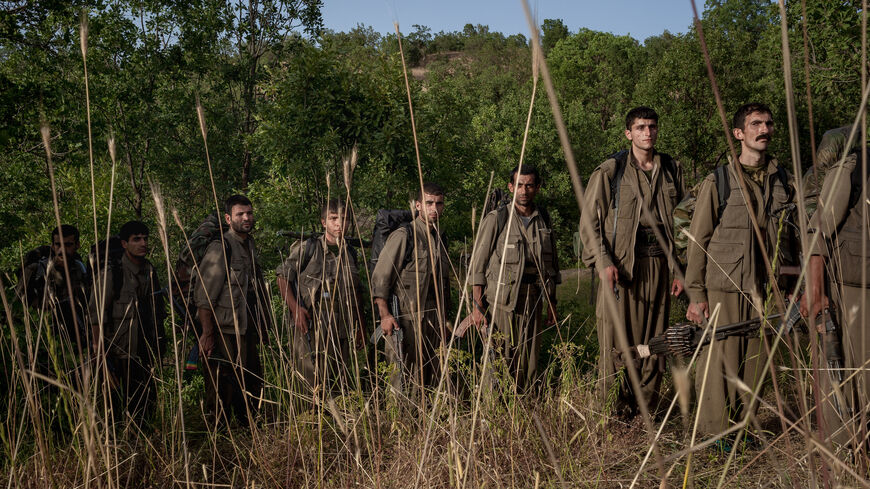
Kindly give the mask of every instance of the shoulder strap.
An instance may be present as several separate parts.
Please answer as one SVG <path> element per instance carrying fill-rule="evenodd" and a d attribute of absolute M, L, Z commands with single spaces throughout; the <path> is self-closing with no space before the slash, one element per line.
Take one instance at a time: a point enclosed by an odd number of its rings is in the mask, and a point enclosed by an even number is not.
<path fill-rule="evenodd" d="M 412 227 L 413 221 L 404 223 L 401 227 L 405 229 L 406 238 L 406 242 L 405 253 L 403 258 L 402 267 L 403 268 L 409 263 L 410 263 L 413 257 L 415 243 L 414 236 L 414 231 Z"/>
<path fill-rule="evenodd" d="M 665 153 L 659 153 L 661 165 L 664 171 L 663 173 L 667 178 L 668 176 L 671 183 L 676 183 L 676 166 L 672 157 Z"/>
<path fill-rule="evenodd" d="M 730 177 L 728 173 L 728 164 L 717 167 L 714 171 L 714 179 L 718 195 L 718 201 L 717 216 L 721 217 L 725 209 L 731 190 L 730 181 Z"/>
<path fill-rule="evenodd" d="M 850 185 L 849 208 L 850 209 L 854 208 L 857 203 L 858 203 L 863 186 L 863 182 L 861 181 L 862 171 L 861 158 L 860 160 L 860 154 L 857 162 L 850 175 Z"/>
<path fill-rule="evenodd" d="M 618 209 L 618 206 L 621 180 L 623 176 L 625 169 L 628 156 L 628 150 L 622 150 L 610 156 L 610 157 L 616 160 L 616 165 L 614 174 L 610 181 L 611 204 L 611 208 Z"/>
<path fill-rule="evenodd" d="M 614 175 L 610 182 L 611 198 L 611 205 L 613 216 L 613 235 L 611 240 L 611 244 L 615 241 L 617 232 L 618 212 L 620 196 L 621 181 L 624 173 L 628 157 L 628 150 L 623 150 L 610 156 L 616 160 L 616 166 Z"/>
<path fill-rule="evenodd" d="M 539 205 L 538 207 L 538 211 L 541 216 L 541 217 L 548 228 L 552 229 L 552 223 L 548 210 L 544 207 Z"/>
<path fill-rule="evenodd" d="M 306 269 L 316 250 L 318 244 L 316 238 L 307 238 L 304 244 L 304 250 L 301 262 L 300 263 L 299 270 L 302 271 Z"/>

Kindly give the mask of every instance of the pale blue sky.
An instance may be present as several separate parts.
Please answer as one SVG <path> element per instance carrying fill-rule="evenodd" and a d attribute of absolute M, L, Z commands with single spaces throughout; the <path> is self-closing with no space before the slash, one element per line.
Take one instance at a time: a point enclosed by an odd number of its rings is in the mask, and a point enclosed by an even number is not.
<path fill-rule="evenodd" d="M 466 23 L 489 25 L 491 30 L 508 34 L 521 33 L 529 37 L 527 25 L 520 0 L 323 0 L 322 13 L 325 27 L 337 31 L 347 31 L 359 24 L 369 25 L 379 32 L 393 32 L 393 22 L 398 22 L 402 32 L 410 32 L 413 24 L 426 25 L 432 32 L 461 30 Z M 691 5 L 688 0 L 530 0 L 530 4 L 540 20 L 551 18 L 561 18 L 573 33 L 582 27 L 618 34 L 629 34 L 641 42 L 650 36 L 660 34 L 666 29 L 673 33 L 685 33 L 692 21 Z M 704 0 L 696 0 L 699 9 L 703 8 Z"/>

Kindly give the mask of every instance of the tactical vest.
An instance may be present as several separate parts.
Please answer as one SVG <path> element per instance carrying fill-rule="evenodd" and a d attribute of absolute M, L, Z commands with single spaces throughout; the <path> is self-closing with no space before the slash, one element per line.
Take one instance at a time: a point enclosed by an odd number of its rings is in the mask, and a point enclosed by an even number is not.
<path fill-rule="evenodd" d="M 834 261 L 839 264 L 838 271 L 835 275 L 838 282 L 850 286 L 867 288 L 868 284 L 862 280 L 862 274 L 866 277 L 865 281 L 870 282 L 870 257 L 865 257 L 863 250 L 863 240 L 870 227 L 865 227 L 867 203 L 861 200 L 861 165 L 857 164 L 852 173 L 851 191 L 856 197 L 849 200 L 850 208 L 846 218 L 838 231 L 836 245 L 839 249 L 833 253 Z M 868 251 L 870 251 L 870 235 L 866 235 L 868 242 Z"/>
<path fill-rule="evenodd" d="M 755 209 L 748 209 L 737 180 L 730 168 L 728 172 L 731 190 L 707 248 L 708 256 L 706 270 L 705 284 L 707 289 L 726 292 L 734 292 L 758 290 L 768 276 L 762 267 L 757 266 L 760 262 L 760 251 L 748 212 L 756 213 Z M 768 242 L 763 244 L 772 260 L 778 222 L 769 216 L 793 202 L 793 193 L 778 172 L 769 173 L 769 165 L 776 165 L 776 161 L 771 158 L 765 171 L 766 183 L 763 190 L 764 212 L 755 215 L 759 225 Z M 745 179 L 747 186 L 754 185 L 746 175 Z M 747 193 L 754 196 L 754 191 L 747 188 Z M 712 178 L 708 176 L 708 184 L 713 185 Z"/>

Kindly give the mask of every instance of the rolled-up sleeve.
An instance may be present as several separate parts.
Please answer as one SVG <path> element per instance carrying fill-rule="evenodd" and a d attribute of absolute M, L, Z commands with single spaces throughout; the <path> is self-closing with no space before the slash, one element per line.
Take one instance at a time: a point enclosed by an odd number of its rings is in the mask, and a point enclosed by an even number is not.
<path fill-rule="evenodd" d="M 224 253 L 222 244 L 219 239 L 210 243 L 202 260 L 198 267 L 200 275 L 199 285 L 196 289 L 195 294 L 195 303 L 199 309 L 212 309 L 219 299 L 224 287 L 226 287 L 226 262 L 223 255 Z"/>
<path fill-rule="evenodd" d="M 392 295 L 392 291 L 403 265 L 402 261 L 405 255 L 406 241 L 406 229 L 400 228 L 390 234 L 383 248 L 379 254 L 377 263 L 372 273 L 371 280 L 371 293 L 373 298 L 381 298 L 386 300 Z"/>
<path fill-rule="evenodd" d="M 497 223 L 497 212 L 491 212 L 482 220 L 477 238 L 477 242 L 475 246 L 470 268 L 470 278 L 472 286 L 486 286 L 486 272 L 496 239 Z"/>

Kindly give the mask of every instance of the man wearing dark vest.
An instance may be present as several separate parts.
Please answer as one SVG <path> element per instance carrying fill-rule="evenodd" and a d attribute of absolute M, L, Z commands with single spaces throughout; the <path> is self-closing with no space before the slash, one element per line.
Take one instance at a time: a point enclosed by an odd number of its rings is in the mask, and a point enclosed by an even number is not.
<path fill-rule="evenodd" d="M 360 343 L 363 336 L 362 309 L 362 290 L 357 263 L 356 250 L 349 248 L 344 238 L 348 226 L 347 209 L 340 199 L 331 199 L 321 207 L 323 234 L 319 237 L 298 241 L 291 246 L 287 257 L 276 271 L 278 287 L 289 310 L 288 320 L 292 326 L 293 362 L 309 389 L 328 396 L 333 392 L 345 392 L 352 387 L 354 376 L 352 346 L 354 339 Z"/>
<path fill-rule="evenodd" d="M 450 265 L 446 248 L 440 236 L 438 223 L 444 209 L 444 191 L 438 184 L 425 182 L 414 203 L 417 215 L 410 224 L 394 230 L 387 239 L 372 273 L 371 291 L 380 319 L 380 326 L 386 339 L 386 353 L 388 360 L 394 367 L 390 380 L 393 391 L 409 394 L 410 390 L 405 387 L 408 383 L 428 388 L 438 382 L 442 350 L 445 345 L 450 294 Z M 393 295 L 397 296 L 399 317 L 394 316 L 389 304 Z M 401 341 L 394 335 L 401 329 Z"/>
<path fill-rule="evenodd" d="M 825 177 L 816 211 L 810 222 L 810 242 L 816 244 L 811 248 L 808 278 L 808 294 L 802 302 L 803 313 L 811 312 L 814 317 L 832 302 L 839 329 L 833 333 L 838 334 L 842 347 L 844 372 L 820 378 L 826 435 L 840 447 L 859 448 L 861 437 L 866 436 L 866 429 L 861 429 L 859 420 L 867 418 L 866 411 L 870 397 L 868 390 L 870 386 L 870 335 L 866 331 L 870 318 L 870 260 L 864 247 L 868 241 L 868 206 L 863 191 L 869 183 L 862 179 L 862 159 L 859 152 L 853 152 L 840 163 L 831 166 Z M 841 377 L 836 386 L 832 385 L 831 379 Z"/>
<path fill-rule="evenodd" d="M 791 265 L 797 257 L 795 236 L 788 225 L 778 237 L 780 215 L 791 208 L 794 201 L 793 177 L 766 152 L 774 131 L 771 108 L 758 102 L 740 106 L 733 118 L 733 136 L 741 143 L 738 160 L 746 187 L 743 191 L 733 162 L 729 161 L 725 172 L 715 171 L 706 177 L 699 190 L 689 233 L 691 237 L 687 251 L 686 287 L 690 302 L 686 318 L 699 324 L 704 324 L 718 303 L 720 309 L 717 324 L 721 326 L 763 316 L 769 277 L 762 254 L 765 250 L 770 260 L 777 254 L 777 265 Z M 738 388 L 738 382 L 728 379 L 737 378 L 752 389 L 757 387 L 767 358 L 760 336 L 748 337 L 730 337 L 714 343 L 699 355 L 695 370 L 695 385 L 698 398 L 698 430 L 707 435 L 717 434 L 729 428 L 729 421 L 739 421 L 752 396 Z M 750 221 L 749 212 L 754 214 L 764 240 L 760 243 Z M 721 439 L 720 447 L 727 451 L 731 449 L 727 441 Z M 785 282 L 778 282 L 781 290 L 785 290 Z"/>
<path fill-rule="evenodd" d="M 655 148 L 658 132 L 658 116 L 652 108 L 638 106 L 627 113 L 625 135 L 631 143 L 631 148 L 616 154 L 600 165 L 590 176 L 582 215 L 581 234 L 584 242 L 583 261 L 590 268 L 594 267 L 600 279 L 596 312 L 599 344 L 598 385 L 600 394 L 604 400 L 616 398 L 615 411 L 621 415 L 632 416 L 638 412 L 637 396 L 643 396 L 648 404 L 657 405 L 664 366 L 664 358 L 649 357 L 639 363 L 640 392 L 633 392 L 626 375 L 619 384 L 614 385 L 619 370 L 612 352 L 618 348 L 617 338 L 618 330 L 624 331 L 629 346 L 647 343 L 666 329 L 670 310 L 670 294 L 678 296 L 684 288 L 675 271 L 679 264 L 675 251 L 672 222 L 674 209 L 686 193 L 680 164 Z M 609 304 L 616 304 L 616 316 L 612 314 Z"/>
<path fill-rule="evenodd" d="M 482 221 L 470 270 L 473 298 L 472 321 L 479 329 L 487 322 L 486 315 L 492 320 L 494 349 L 505 362 L 511 382 L 520 393 L 535 386 L 538 379 L 537 365 L 542 333 L 541 320 L 543 308 L 547 304 L 547 327 L 556 324 L 556 286 L 560 281 L 555 238 L 548 213 L 534 202 L 542 183 L 538 169 L 523 164 L 518 171 L 515 167 L 509 175 L 508 184 L 509 190 L 516 195 L 516 205 L 497 208 L 486 215 Z M 497 372 L 488 367 L 483 376 L 484 389 L 497 378 L 489 378 Z"/>

